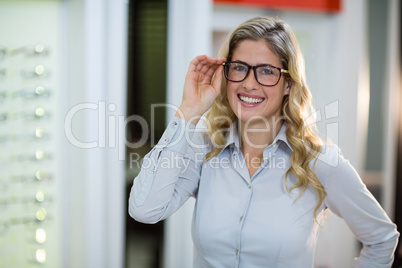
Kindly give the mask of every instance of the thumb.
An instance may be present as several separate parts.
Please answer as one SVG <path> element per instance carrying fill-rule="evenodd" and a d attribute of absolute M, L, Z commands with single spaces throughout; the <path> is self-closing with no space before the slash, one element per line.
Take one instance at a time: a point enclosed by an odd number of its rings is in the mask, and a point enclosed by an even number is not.
<path fill-rule="evenodd" d="M 218 67 L 216 71 L 212 82 L 212 86 L 220 93 L 222 84 L 223 74 L 223 67 L 222 65 Z"/>

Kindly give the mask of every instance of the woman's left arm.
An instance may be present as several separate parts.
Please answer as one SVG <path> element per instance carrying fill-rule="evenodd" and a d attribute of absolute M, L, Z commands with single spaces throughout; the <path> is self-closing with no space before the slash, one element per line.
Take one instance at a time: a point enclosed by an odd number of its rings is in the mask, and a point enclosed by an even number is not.
<path fill-rule="evenodd" d="M 358 240 L 363 243 L 363 248 L 360 253 L 359 257 L 355 259 L 354 267 L 363 268 L 385 268 L 391 267 L 394 257 L 394 253 L 398 240 L 399 234 L 396 228 L 385 212 L 364 184 L 356 171 L 347 160 L 344 159 L 341 155 L 337 155 L 337 159 L 336 164 L 329 168 L 329 175 L 326 187 L 327 196 L 324 203 L 333 213 L 343 218 Z"/>

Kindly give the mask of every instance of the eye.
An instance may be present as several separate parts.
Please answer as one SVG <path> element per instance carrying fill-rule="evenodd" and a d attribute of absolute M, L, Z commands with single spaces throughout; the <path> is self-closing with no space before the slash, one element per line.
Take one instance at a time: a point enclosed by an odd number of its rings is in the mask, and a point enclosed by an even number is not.
<path fill-rule="evenodd" d="M 262 75 L 273 75 L 275 74 L 272 68 L 268 67 L 260 67 L 258 73 L 260 73 Z"/>
<path fill-rule="evenodd" d="M 234 65 L 233 63 L 232 69 L 235 71 L 239 72 L 243 72 L 247 71 L 247 66 L 240 64 L 235 63 Z"/>

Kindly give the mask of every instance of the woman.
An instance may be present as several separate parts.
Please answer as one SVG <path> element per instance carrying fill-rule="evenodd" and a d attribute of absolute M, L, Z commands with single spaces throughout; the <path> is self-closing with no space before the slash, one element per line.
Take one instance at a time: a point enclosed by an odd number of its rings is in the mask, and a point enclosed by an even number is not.
<path fill-rule="evenodd" d="M 195 247 L 194 267 L 312 267 L 318 229 L 327 209 L 344 219 L 352 231 L 364 246 L 359 257 L 355 259 L 355 267 L 391 267 L 393 254 L 399 235 L 394 225 L 367 189 L 352 166 L 339 154 L 337 146 L 325 144 L 305 121 L 311 108 L 311 95 L 306 83 L 303 59 L 296 38 L 288 25 L 279 19 L 258 17 L 247 21 L 235 29 L 222 48 L 217 59 L 199 55 L 190 64 L 185 82 L 182 102 L 175 116 L 169 124 L 160 141 L 145 158 L 143 168 L 134 182 L 129 199 L 129 211 L 131 216 L 140 222 L 153 223 L 164 219 L 179 209 L 190 196 L 197 197 L 192 227 L 192 234 Z M 205 122 L 208 128 L 206 135 L 194 130 L 199 118 L 209 110 Z"/>

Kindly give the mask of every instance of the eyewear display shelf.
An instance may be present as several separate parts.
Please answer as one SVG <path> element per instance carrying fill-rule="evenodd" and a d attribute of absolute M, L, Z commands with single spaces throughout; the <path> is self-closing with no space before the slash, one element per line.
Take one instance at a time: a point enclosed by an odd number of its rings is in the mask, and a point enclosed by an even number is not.
<path fill-rule="evenodd" d="M 59 208 L 60 201 L 59 162 L 59 147 L 60 117 L 58 113 L 59 92 L 58 43 L 58 1 L 0 1 L 0 164 L 0 268 L 43 267 L 61 267 L 61 234 Z"/>

